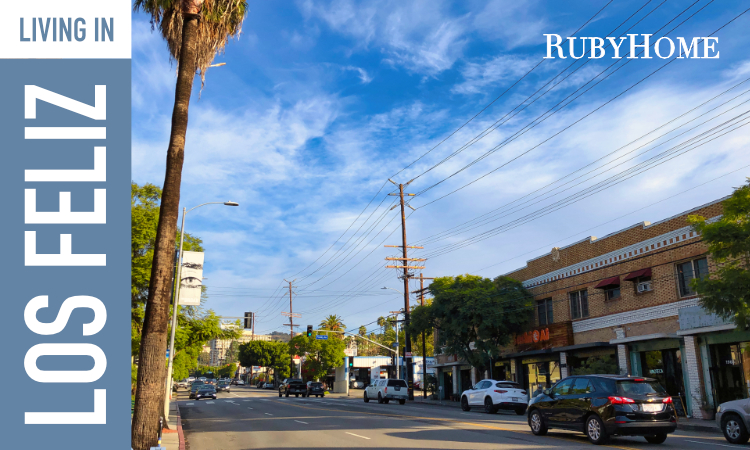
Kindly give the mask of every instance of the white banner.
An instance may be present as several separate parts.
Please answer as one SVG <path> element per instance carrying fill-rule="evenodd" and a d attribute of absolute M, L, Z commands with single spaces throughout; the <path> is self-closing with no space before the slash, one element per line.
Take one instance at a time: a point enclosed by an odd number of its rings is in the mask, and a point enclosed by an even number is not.
<path fill-rule="evenodd" d="M 182 259 L 182 263 L 181 282 L 179 298 L 179 305 L 188 306 L 195 306 L 200 305 L 202 282 L 204 256 L 203 252 L 184 251 L 184 255 Z"/>

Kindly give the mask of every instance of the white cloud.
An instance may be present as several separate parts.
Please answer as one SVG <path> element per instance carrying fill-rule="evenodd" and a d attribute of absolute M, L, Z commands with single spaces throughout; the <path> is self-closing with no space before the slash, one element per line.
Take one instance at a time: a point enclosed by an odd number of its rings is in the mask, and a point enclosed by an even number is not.
<path fill-rule="evenodd" d="M 393 0 L 385 2 L 356 2 L 352 0 L 336 0 L 327 5 L 310 0 L 305 0 L 300 3 L 300 8 L 307 18 L 321 20 L 334 30 L 356 40 L 355 50 L 379 47 L 384 54 L 387 61 L 406 67 L 408 70 L 429 75 L 434 75 L 450 68 L 461 55 L 467 42 L 466 36 L 469 25 L 468 16 L 454 17 L 448 13 L 448 3 L 442 0 L 401 2 Z"/>
<path fill-rule="evenodd" d="M 500 41 L 507 50 L 526 45 L 542 43 L 544 30 L 550 29 L 544 17 L 545 6 L 536 0 L 530 1 L 502 0 L 491 0 L 482 4 L 485 8 L 473 16 L 473 27 L 488 39 Z"/>
<path fill-rule="evenodd" d="M 484 92 L 489 86 L 493 91 L 497 89 L 496 85 L 510 80 L 514 81 L 524 74 L 538 61 L 511 55 L 501 55 L 484 62 L 467 62 L 461 71 L 464 81 L 456 85 L 452 89 L 453 92 L 463 94 L 474 94 Z"/>
<path fill-rule="evenodd" d="M 367 84 L 371 82 L 372 81 L 372 77 L 363 69 L 359 67 L 352 66 L 348 66 L 344 68 L 350 71 L 354 71 L 358 73 L 360 79 L 363 84 Z"/>

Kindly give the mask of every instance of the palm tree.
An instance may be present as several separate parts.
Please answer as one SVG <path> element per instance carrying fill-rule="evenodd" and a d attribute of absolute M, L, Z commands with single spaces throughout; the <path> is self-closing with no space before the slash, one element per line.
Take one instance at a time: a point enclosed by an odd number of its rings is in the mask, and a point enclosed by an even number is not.
<path fill-rule="evenodd" d="M 184 158 L 185 139 L 188 121 L 188 108 L 196 70 L 201 76 L 202 83 L 215 55 L 222 52 L 229 37 L 239 36 L 247 7 L 246 0 L 134 0 L 134 10 L 141 10 L 151 15 L 153 27 L 158 28 L 167 43 L 171 57 L 178 63 L 178 70 L 169 144 L 167 153 L 165 181 L 163 187 L 148 296 L 141 339 L 135 406 L 131 429 L 131 445 L 134 450 L 146 450 L 157 445 L 159 421 L 163 401 L 166 372 L 164 365 L 164 350 L 167 346 L 167 339 L 175 246 L 180 195 L 181 175 Z"/>
<path fill-rule="evenodd" d="M 347 327 L 343 324 L 341 316 L 336 315 L 329 315 L 322 321 L 319 326 L 321 329 L 333 331 L 344 331 Z M 344 337 L 342 335 L 338 337 Z"/>

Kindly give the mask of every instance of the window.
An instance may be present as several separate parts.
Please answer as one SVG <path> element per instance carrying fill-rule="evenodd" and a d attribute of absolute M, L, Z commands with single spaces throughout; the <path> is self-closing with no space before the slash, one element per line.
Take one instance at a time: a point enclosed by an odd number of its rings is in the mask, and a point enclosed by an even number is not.
<path fill-rule="evenodd" d="M 680 295 L 683 296 L 695 295 L 695 293 L 690 286 L 690 281 L 695 278 L 702 279 L 708 275 L 708 266 L 706 257 L 696 260 L 690 261 L 677 265 L 678 283 L 680 291 Z"/>
<path fill-rule="evenodd" d="M 572 388 L 570 392 L 572 394 L 584 394 L 589 393 L 593 391 L 593 387 L 591 385 L 590 381 L 586 378 L 576 378 Z"/>
<path fill-rule="evenodd" d="M 483 390 L 488 388 L 491 387 L 492 383 L 491 381 L 485 381 L 487 380 L 483 381 L 477 385 L 477 389 L 481 389 Z"/>
<path fill-rule="evenodd" d="M 605 290 L 605 299 L 607 300 L 611 300 L 618 299 L 620 296 L 620 288 L 621 287 L 617 286 Z"/>
<path fill-rule="evenodd" d="M 570 378 L 562 381 L 557 384 L 553 389 L 553 394 L 556 395 L 566 395 L 568 394 L 574 379 Z"/>
<path fill-rule="evenodd" d="M 537 302 L 537 313 L 539 324 L 540 326 L 547 325 L 553 323 L 553 306 L 552 299 L 551 298 L 543 300 Z"/>
<path fill-rule="evenodd" d="M 571 319 L 578 319 L 589 316 L 587 290 L 583 290 L 581 291 L 573 292 L 569 293 L 571 308 Z"/>

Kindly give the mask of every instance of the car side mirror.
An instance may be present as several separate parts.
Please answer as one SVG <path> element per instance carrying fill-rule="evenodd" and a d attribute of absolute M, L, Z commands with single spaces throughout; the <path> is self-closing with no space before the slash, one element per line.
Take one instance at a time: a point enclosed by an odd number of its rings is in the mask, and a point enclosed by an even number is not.
<path fill-rule="evenodd" d="M 553 396 L 552 389 L 546 389 L 542 392 L 546 395 L 551 397 Z"/>

